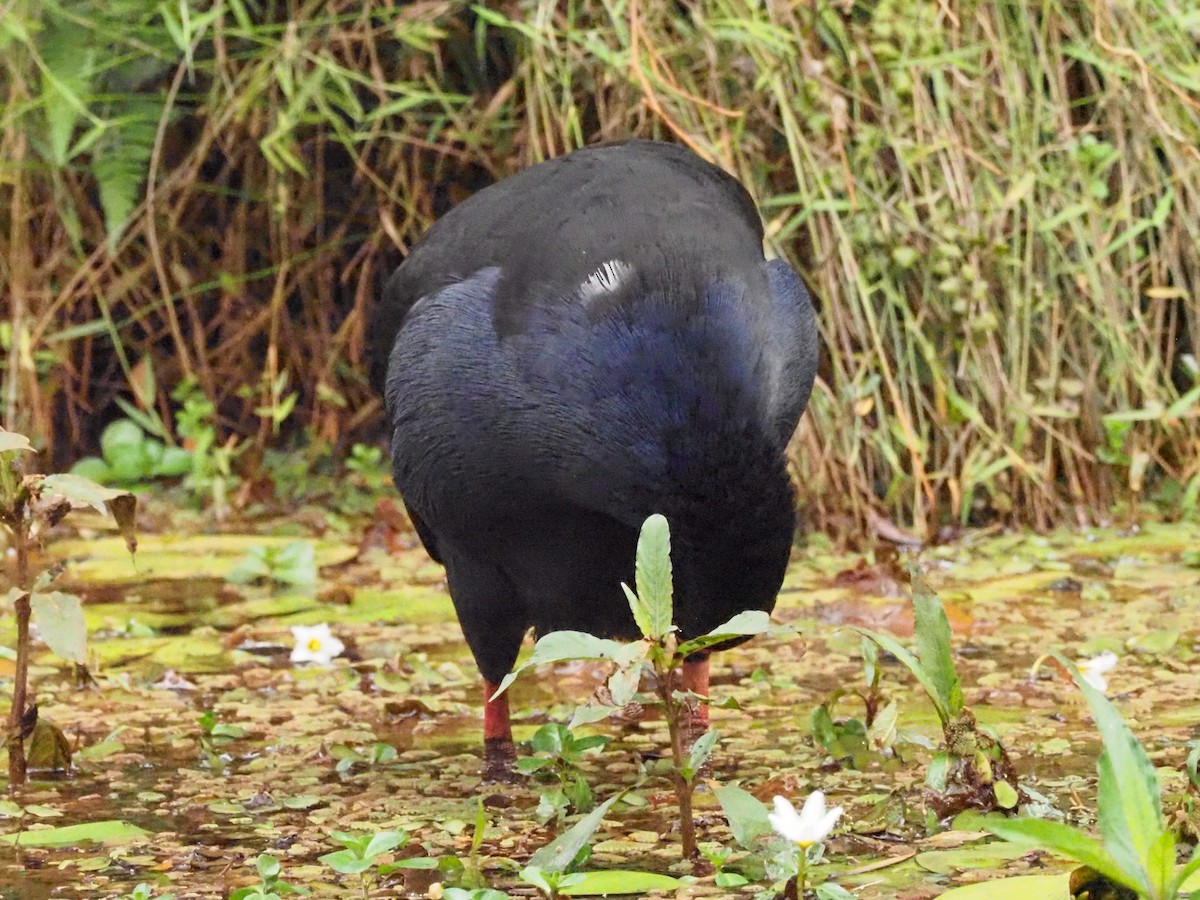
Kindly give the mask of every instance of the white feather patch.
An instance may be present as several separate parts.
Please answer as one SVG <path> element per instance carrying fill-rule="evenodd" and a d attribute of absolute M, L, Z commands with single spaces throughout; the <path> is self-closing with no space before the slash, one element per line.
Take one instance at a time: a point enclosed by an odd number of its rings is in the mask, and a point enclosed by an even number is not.
<path fill-rule="evenodd" d="M 614 292 L 620 288 L 634 272 L 633 267 L 620 260 L 611 260 L 602 264 L 580 285 L 578 292 L 581 299 L 589 301 Z"/>

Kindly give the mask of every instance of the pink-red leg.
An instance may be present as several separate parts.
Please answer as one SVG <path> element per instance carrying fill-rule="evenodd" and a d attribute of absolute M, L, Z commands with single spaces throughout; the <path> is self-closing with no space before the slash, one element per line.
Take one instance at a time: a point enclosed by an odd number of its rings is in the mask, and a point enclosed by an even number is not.
<path fill-rule="evenodd" d="M 514 780 L 513 766 L 516 756 L 512 735 L 508 694 L 504 693 L 492 699 L 499 685 L 484 680 L 484 769 L 483 774 L 485 781 L 502 781 L 509 782 Z"/>

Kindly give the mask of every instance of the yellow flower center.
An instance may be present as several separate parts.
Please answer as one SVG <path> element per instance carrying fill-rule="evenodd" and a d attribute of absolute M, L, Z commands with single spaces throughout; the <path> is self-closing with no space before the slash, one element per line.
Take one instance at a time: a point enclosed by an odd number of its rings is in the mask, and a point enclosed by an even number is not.
<path fill-rule="evenodd" d="M 308 650 L 315 653 L 320 651 L 322 646 L 321 642 L 319 638 L 311 638 L 307 645 Z"/>

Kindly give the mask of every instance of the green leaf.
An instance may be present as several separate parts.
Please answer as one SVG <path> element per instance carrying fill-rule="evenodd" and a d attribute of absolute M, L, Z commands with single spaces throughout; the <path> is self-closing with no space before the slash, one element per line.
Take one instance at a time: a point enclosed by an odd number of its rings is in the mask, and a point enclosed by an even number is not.
<path fill-rule="evenodd" d="M 362 859 L 350 850 L 344 849 L 320 856 L 318 860 L 341 874 L 358 874 L 365 871 L 374 865 L 374 859 Z"/>
<path fill-rule="evenodd" d="M 719 738 L 719 732 L 712 730 L 702 735 L 692 746 L 685 769 L 685 776 L 689 782 L 700 769 L 711 754 Z"/>
<path fill-rule="evenodd" d="M 41 492 L 43 496 L 47 494 L 62 496 L 74 506 L 83 506 L 90 507 L 102 514 L 109 512 L 106 504 L 118 498 L 130 496 L 128 491 L 104 487 L 78 475 L 70 474 L 53 474 L 41 479 Z"/>
<path fill-rule="evenodd" d="M 946 790 L 950 767 L 950 755 L 946 752 L 939 752 L 934 755 L 929 764 L 926 773 L 926 786 L 936 792 L 940 793 Z"/>
<path fill-rule="evenodd" d="M 606 659 L 620 662 L 642 651 L 636 644 L 626 645 L 616 641 L 600 638 L 580 631 L 555 631 L 542 636 L 537 642 L 529 659 L 504 678 L 500 684 L 494 696 L 498 696 L 508 688 L 522 671 L 539 665 L 567 660 L 586 659 Z"/>
<path fill-rule="evenodd" d="M 768 612 L 759 610 L 750 610 L 739 613 L 707 634 L 681 643 L 676 649 L 676 656 L 685 657 L 699 651 L 737 637 L 759 635 L 773 631 L 776 626 L 772 626 Z"/>
<path fill-rule="evenodd" d="M 281 871 L 281 865 L 278 860 L 268 854 L 260 854 L 256 860 L 256 870 L 260 877 L 265 880 L 277 878 Z"/>
<path fill-rule="evenodd" d="M 1068 898 L 1070 873 L 1063 873 L 1058 875 L 1040 875 L 993 879 L 949 890 L 939 895 L 939 900 L 1028 900 L 1028 898 Z"/>
<path fill-rule="evenodd" d="M 963 699 L 960 680 L 956 672 L 952 655 L 952 634 L 942 601 L 928 585 L 915 564 L 909 567 L 915 623 L 914 632 L 918 657 L 922 668 L 928 675 L 930 683 L 936 687 L 941 704 L 952 718 L 963 709 Z"/>
<path fill-rule="evenodd" d="M 0 426 L 0 452 L 11 452 L 15 451 L 28 452 L 32 452 L 33 448 L 27 437 L 21 434 L 6 430 Z"/>
<path fill-rule="evenodd" d="M 409 836 L 406 832 L 397 830 L 379 832 L 372 836 L 363 853 L 364 857 L 372 858 L 381 854 L 403 846 L 408 842 Z"/>
<path fill-rule="evenodd" d="M 0 836 L 0 842 L 29 847 L 61 847 L 72 846 L 87 842 L 114 843 L 128 843 L 152 834 L 146 830 L 132 824 L 117 819 L 100 821 L 41 830 L 13 833 Z"/>
<path fill-rule="evenodd" d="M 855 895 L 851 893 L 841 886 L 831 882 L 826 882 L 816 887 L 815 892 L 817 900 L 855 900 Z"/>
<path fill-rule="evenodd" d="M 100 200 L 104 215 L 109 247 L 115 247 L 135 206 L 140 201 L 162 110 L 162 96 L 140 93 L 120 96 L 112 102 L 102 135 L 92 149 L 91 169 L 97 183 Z"/>
<path fill-rule="evenodd" d="M 63 659 L 82 664 L 86 662 L 87 630 L 80 598 L 74 595 L 58 592 L 43 592 L 30 595 L 32 614 L 42 638 L 52 651 Z"/>
<path fill-rule="evenodd" d="M 93 58 L 89 29 L 72 19 L 55 14 L 45 16 L 45 28 L 39 40 L 39 52 L 44 67 L 42 71 L 42 98 L 48 126 L 51 158 L 56 165 L 63 166 L 68 160 L 70 141 L 80 117 L 86 112 Z"/>
<path fill-rule="evenodd" d="M 673 609 L 669 527 L 666 518 L 659 514 L 653 514 L 646 519 L 642 526 L 637 546 L 635 577 L 637 589 L 636 596 L 627 585 L 622 584 L 637 624 L 644 635 L 651 640 L 660 641 L 672 631 Z"/>
<path fill-rule="evenodd" d="M 735 840 L 741 846 L 746 849 L 753 849 L 756 842 L 761 838 L 775 832 L 769 821 L 767 807 L 749 792 L 735 785 L 721 785 L 714 788 L 714 792 L 728 821 Z"/>
<path fill-rule="evenodd" d="M 1003 809 L 1011 810 L 1016 808 L 1019 802 L 1019 797 L 1015 789 L 1008 782 L 999 780 L 994 783 L 993 788 L 998 805 Z"/>
<path fill-rule="evenodd" d="M 569 829 L 533 854 L 529 861 L 530 865 L 550 873 L 561 873 L 566 871 L 582 849 L 586 846 L 608 810 L 625 793 L 623 792 L 606 800 Z"/>
<path fill-rule="evenodd" d="M 983 827 L 997 836 L 1011 842 L 1053 851 L 1088 866 L 1107 878 L 1136 890 L 1138 886 L 1136 873 L 1124 871 L 1108 854 L 1100 843 L 1082 832 L 1061 823 L 1035 819 L 994 819 L 990 817 L 982 821 Z"/>
<path fill-rule="evenodd" d="M 1144 879 L 1152 874 L 1144 868 L 1154 860 L 1155 848 L 1164 830 L 1159 784 L 1154 766 L 1113 705 L 1102 693 L 1088 684 L 1074 664 L 1057 651 L 1053 655 L 1069 670 L 1088 702 L 1101 737 L 1104 751 L 1099 762 L 1099 823 L 1111 853 L 1119 858 L 1128 853 L 1130 858 L 1124 862 L 1131 870 L 1136 866 L 1142 869 Z M 1135 889 L 1147 889 L 1143 884 L 1132 884 Z"/>
<path fill-rule="evenodd" d="M 602 896 L 643 895 L 652 891 L 674 891 L 684 886 L 686 882 L 668 875 L 632 870 L 609 870 L 604 871 L 577 873 L 577 882 L 559 889 L 560 894 L 567 896 Z"/>
<path fill-rule="evenodd" d="M 914 676 L 928 695 L 936 710 L 943 727 L 951 720 L 948 709 L 942 702 L 940 690 L 915 656 L 891 636 L 862 628 L 855 628 L 859 633 L 875 642 L 884 650 L 897 658 Z"/>

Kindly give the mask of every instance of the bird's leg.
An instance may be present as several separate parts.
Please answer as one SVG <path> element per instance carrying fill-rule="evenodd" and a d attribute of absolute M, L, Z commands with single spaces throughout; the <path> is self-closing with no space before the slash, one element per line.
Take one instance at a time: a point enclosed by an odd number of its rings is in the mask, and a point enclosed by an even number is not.
<path fill-rule="evenodd" d="M 484 762 L 483 777 L 486 782 L 511 782 L 515 780 L 513 765 L 516 759 L 516 752 L 512 737 L 509 705 L 507 692 L 493 698 L 499 686 L 485 679 L 484 684 Z"/>
<path fill-rule="evenodd" d="M 692 655 L 683 661 L 681 675 L 681 690 L 693 693 L 707 699 L 709 695 L 710 663 L 709 653 Z M 684 731 L 685 738 L 689 746 L 709 729 L 709 708 L 707 703 L 692 702 L 689 706 L 690 715 Z"/>

